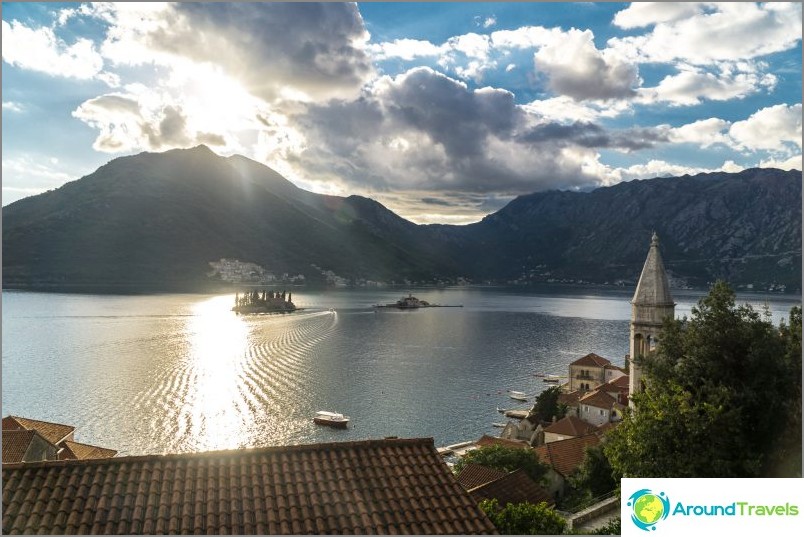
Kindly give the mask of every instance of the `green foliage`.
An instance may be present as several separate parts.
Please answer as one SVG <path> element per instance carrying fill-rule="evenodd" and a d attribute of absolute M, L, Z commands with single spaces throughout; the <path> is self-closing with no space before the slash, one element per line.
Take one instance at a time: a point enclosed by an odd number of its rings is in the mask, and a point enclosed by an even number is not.
<path fill-rule="evenodd" d="M 566 405 L 559 403 L 558 400 L 561 390 L 559 386 L 553 386 L 540 393 L 536 398 L 535 403 L 528 416 L 531 420 L 537 423 L 540 421 L 552 421 L 553 417 L 560 419 L 564 417 L 567 409 Z"/>
<path fill-rule="evenodd" d="M 621 517 L 617 517 L 612 519 L 602 527 L 598 528 L 590 533 L 593 535 L 621 535 Z"/>
<path fill-rule="evenodd" d="M 560 535 L 566 530 L 566 521 L 544 502 L 536 505 L 525 502 L 517 504 L 507 504 L 504 508 L 500 508 L 497 499 L 482 501 L 479 505 L 502 535 Z"/>
<path fill-rule="evenodd" d="M 641 360 L 646 381 L 645 391 L 631 396 L 637 412 L 627 413 L 623 422 L 610 433 L 603 450 L 616 474 L 634 477 L 758 477 L 773 474 L 774 468 L 790 460 L 794 451 L 799 453 L 797 470 L 794 461 L 787 475 L 800 475 L 801 436 L 800 431 L 801 381 L 800 348 L 801 320 L 798 311 L 791 312 L 791 326 L 774 327 L 768 318 L 747 305 L 736 306 L 734 292 L 724 282 L 718 282 L 692 311 L 691 319 L 666 320 L 657 352 Z M 787 434 L 797 408 L 799 413 L 797 437 Z M 785 452 L 780 454 L 779 437 L 789 439 Z"/>
<path fill-rule="evenodd" d="M 513 448 L 495 445 L 478 448 L 469 452 L 460 459 L 455 465 L 456 472 L 460 472 L 466 465 L 472 463 L 500 470 L 508 473 L 522 468 L 529 477 L 539 483 L 549 469 L 538 458 L 533 450 L 529 448 Z"/>
<path fill-rule="evenodd" d="M 617 487 L 617 481 L 614 477 L 612 468 L 601 446 L 592 446 L 587 448 L 584 458 L 581 464 L 570 478 L 570 485 L 577 490 L 581 490 L 588 491 L 591 498 L 597 497 L 612 491 Z"/>

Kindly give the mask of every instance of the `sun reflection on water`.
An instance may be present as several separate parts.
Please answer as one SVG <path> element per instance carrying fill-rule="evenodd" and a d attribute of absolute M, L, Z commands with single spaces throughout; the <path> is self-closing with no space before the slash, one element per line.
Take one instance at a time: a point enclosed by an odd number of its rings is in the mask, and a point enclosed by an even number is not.
<path fill-rule="evenodd" d="M 229 295 L 212 298 L 195 305 L 186 329 L 190 347 L 189 365 L 191 372 L 191 384 L 182 413 L 189 426 L 194 451 L 236 448 L 248 444 L 248 408 L 244 406 L 241 390 L 240 375 L 244 368 L 247 357 L 248 339 L 248 327 L 244 320 L 231 311 L 233 300 Z"/>

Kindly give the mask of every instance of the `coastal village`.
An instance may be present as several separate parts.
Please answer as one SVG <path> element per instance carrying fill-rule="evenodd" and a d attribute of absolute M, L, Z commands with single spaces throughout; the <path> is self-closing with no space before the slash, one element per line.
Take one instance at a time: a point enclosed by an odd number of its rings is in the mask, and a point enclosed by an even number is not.
<path fill-rule="evenodd" d="M 659 239 L 655 233 L 632 301 L 629 353 L 623 368 L 592 352 L 571 362 L 557 398 L 566 415 L 541 422 L 533 411 L 506 411 L 509 420 L 498 437 L 483 435 L 478 439 L 436 449 L 432 438 L 410 439 L 393 438 L 295 446 L 281 446 L 213 452 L 116 457 L 116 450 L 75 442 L 75 427 L 8 415 L 2 420 L 3 472 L 3 533 L 71 533 L 94 534 L 145 533 L 289 534 L 342 533 L 494 534 L 498 531 L 477 503 L 491 498 L 503 505 L 525 502 L 555 507 L 567 492 L 571 476 L 582 463 L 588 449 L 606 441 L 606 432 L 617 425 L 629 403 L 629 396 L 641 389 L 640 368 L 632 359 L 655 350 L 663 317 L 674 314 L 674 304 L 659 249 Z M 506 472 L 476 464 L 464 464 L 458 473 L 450 467 L 469 452 L 491 445 L 528 450 L 549 468 L 545 478 L 538 484 L 522 470 Z M 611 493 L 574 513 L 562 512 L 568 528 L 583 531 L 619 515 L 619 497 Z"/>

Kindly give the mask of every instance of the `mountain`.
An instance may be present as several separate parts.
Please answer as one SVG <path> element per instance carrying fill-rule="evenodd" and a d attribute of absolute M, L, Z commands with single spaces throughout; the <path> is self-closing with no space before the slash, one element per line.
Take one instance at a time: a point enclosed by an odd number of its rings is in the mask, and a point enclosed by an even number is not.
<path fill-rule="evenodd" d="M 465 277 L 474 281 L 533 282 L 550 280 L 633 281 L 639 274 L 652 230 L 658 231 L 667 268 L 676 279 L 696 286 L 722 276 L 737 284 L 785 284 L 792 289 L 801 286 L 801 173 L 759 168 L 734 174 L 712 174 L 634 181 L 583 193 L 552 191 L 522 196 L 480 222 L 465 226 L 417 225 L 402 218 L 375 201 L 359 196 L 326 196 L 303 191 L 267 167 L 241 156 L 220 157 L 204 146 L 117 158 L 88 176 L 41 195 L 26 198 L 3 208 L 3 286 L 125 285 L 196 289 L 210 282 L 210 263 L 225 258 L 255 263 L 275 274 L 303 274 L 308 282 L 322 282 L 333 274 L 350 279 L 427 282 Z"/>

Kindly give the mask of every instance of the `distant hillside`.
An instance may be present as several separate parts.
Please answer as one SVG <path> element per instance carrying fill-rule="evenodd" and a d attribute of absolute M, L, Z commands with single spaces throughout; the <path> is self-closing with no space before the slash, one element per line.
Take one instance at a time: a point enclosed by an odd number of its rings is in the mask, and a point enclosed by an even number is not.
<path fill-rule="evenodd" d="M 21 200 L 3 208 L 3 286 L 124 284 L 196 288 L 210 281 L 210 263 L 226 257 L 256 264 L 275 274 L 303 274 L 308 282 L 324 282 L 327 272 L 348 279 L 428 282 L 466 277 L 474 281 L 525 282 L 560 280 L 611 282 L 636 279 L 646 254 L 651 230 L 659 232 L 666 263 L 674 278 L 697 285 L 721 276 L 737 284 L 785 284 L 792 290 L 801 286 L 801 173 L 767 169 L 747 170 L 738 174 L 714 174 L 635 181 L 584 193 L 550 191 L 519 197 L 497 212 L 470 226 L 414 225 L 372 200 L 358 196 L 342 197 L 320 195 L 301 190 L 267 167 L 240 156 L 224 158 L 201 146 L 192 149 L 143 154 L 115 159 L 88 176 L 50 192 Z"/>
<path fill-rule="evenodd" d="M 724 278 L 736 284 L 758 284 L 783 283 L 795 290 L 801 286 L 801 172 L 770 169 L 750 169 L 736 174 L 718 173 L 627 182 L 586 193 L 550 191 L 519 197 L 496 213 L 471 226 L 456 240 L 455 255 L 464 250 L 468 239 L 486 253 L 475 263 L 476 277 L 515 278 L 525 275 L 531 279 L 562 278 L 607 281 L 637 278 L 645 257 L 651 231 L 658 232 L 666 265 L 675 277 L 695 285 L 702 285 L 717 278 Z"/>

